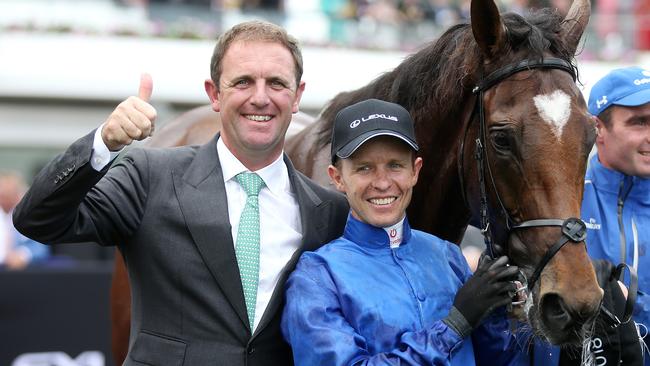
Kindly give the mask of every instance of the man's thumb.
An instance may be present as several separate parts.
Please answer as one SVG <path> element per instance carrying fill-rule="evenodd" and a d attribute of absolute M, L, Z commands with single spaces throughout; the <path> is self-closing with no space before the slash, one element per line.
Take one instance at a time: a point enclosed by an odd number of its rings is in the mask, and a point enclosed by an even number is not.
<path fill-rule="evenodd" d="M 152 94 L 153 86 L 153 81 L 151 75 L 147 73 L 142 73 L 141 75 L 139 87 L 138 97 L 147 103 L 150 99 Z"/>

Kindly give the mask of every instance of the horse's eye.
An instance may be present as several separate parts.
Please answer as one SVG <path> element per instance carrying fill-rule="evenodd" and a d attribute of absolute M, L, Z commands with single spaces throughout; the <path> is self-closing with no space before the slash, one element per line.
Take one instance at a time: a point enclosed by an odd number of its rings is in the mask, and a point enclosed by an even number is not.
<path fill-rule="evenodd" d="M 511 141 L 507 131 L 498 130 L 496 131 L 491 132 L 491 138 L 495 148 L 501 150 L 509 150 L 511 146 Z"/>

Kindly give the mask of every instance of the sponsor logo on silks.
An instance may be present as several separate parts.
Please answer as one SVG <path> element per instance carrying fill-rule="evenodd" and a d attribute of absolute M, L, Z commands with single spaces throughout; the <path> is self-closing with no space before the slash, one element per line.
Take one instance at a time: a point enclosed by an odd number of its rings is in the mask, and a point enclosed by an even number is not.
<path fill-rule="evenodd" d="M 599 110 L 603 105 L 607 104 L 607 96 L 605 95 L 603 95 L 601 99 L 596 101 L 597 107 Z"/>
<path fill-rule="evenodd" d="M 379 118 L 383 118 L 384 119 L 393 121 L 398 122 L 398 118 L 394 116 L 382 114 L 372 114 L 368 116 L 358 119 L 355 120 L 350 123 L 350 128 L 356 128 L 360 123 Z"/>
<path fill-rule="evenodd" d="M 394 228 L 389 231 L 389 235 L 391 238 L 395 238 L 397 234 L 397 230 Z"/>
<path fill-rule="evenodd" d="M 105 358 L 103 353 L 99 351 L 84 351 L 75 358 L 74 359 L 64 352 L 49 352 L 27 353 L 22 354 L 15 359 L 10 366 L 40 366 L 44 365 L 53 366 L 105 366 Z"/>
<path fill-rule="evenodd" d="M 585 221 L 585 224 L 588 229 L 596 230 L 600 230 L 601 228 L 601 224 L 597 223 L 595 219 L 590 217 L 588 222 Z"/>
<path fill-rule="evenodd" d="M 384 229 L 389 237 L 389 244 L 392 249 L 399 247 L 402 241 L 403 237 L 403 228 L 402 221 L 401 221 L 391 226 Z"/>

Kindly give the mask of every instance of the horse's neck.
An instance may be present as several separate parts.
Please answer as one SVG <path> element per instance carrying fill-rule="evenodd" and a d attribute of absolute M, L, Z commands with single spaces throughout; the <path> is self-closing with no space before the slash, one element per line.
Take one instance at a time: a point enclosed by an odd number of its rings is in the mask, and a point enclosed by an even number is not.
<path fill-rule="evenodd" d="M 444 115 L 435 110 L 421 111 L 413 111 L 414 117 L 418 124 L 418 142 L 420 146 L 420 155 L 423 159 L 423 168 L 414 191 L 409 211 L 409 219 L 413 227 L 434 234 L 443 239 L 459 243 L 470 217 L 470 213 L 463 195 L 464 184 L 460 177 L 459 156 L 465 136 L 464 126 L 470 117 L 472 104 L 470 98 L 466 98 L 465 104 L 448 114 Z"/>
<path fill-rule="evenodd" d="M 434 162 L 428 165 L 425 161 L 424 166 L 429 168 L 428 170 L 422 169 L 418 182 L 413 192 L 413 196 L 408 210 L 409 220 L 414 228 L 431 233 L 443 239 L 453 242 L 459 243 L 470 217 L 470 213 L 464 201 L 461 190 L 462 185 L 458 177 L 457 164 L 444 165 L 446 163 Z M 455 158 L 456 154 L 450 154 Z"/>

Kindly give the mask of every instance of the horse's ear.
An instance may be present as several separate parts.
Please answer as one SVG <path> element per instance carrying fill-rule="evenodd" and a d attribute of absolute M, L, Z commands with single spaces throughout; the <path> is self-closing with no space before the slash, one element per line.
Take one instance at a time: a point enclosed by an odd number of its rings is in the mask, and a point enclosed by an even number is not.
<path fill-rule="evenodd" d="M 590 17 L 591 9 L 591 4 L 590 0 L 574 0 L 565 18 L 562 23 L 561 36 L 565 41 L 568 48 L 575 54 L 581 37 L 586 27 Z"/>
<path fill-rule="evenodd" d="M 471 5 L 471 24 L 474 37 L 483 53 L 488 59 L 494 57 L 497 53 L 503 41 L 505 34 L 505 29 L 500 16 L 498 8 L 493 0 L 472 0 Z"/>

